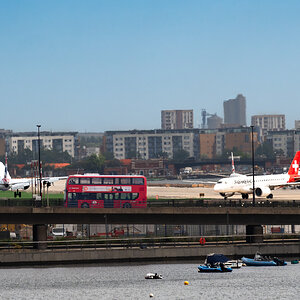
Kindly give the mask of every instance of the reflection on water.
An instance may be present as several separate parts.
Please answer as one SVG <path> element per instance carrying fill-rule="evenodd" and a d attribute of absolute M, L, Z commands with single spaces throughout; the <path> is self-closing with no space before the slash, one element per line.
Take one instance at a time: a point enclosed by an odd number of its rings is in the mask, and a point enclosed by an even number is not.
<path fill-rule="evenodd" d="M 0 277 L 1 299 L 105 299 L 149 299 L 149 293 L 154 294 L 154 299 L 298 299 L 300 290 L 298 279 L 300 278 L 300 265 L 290 265 L 283 267 L 244 267 L 231 273 L 217 274 L 197 273 L 197 263 L 189 263 L 187 264 L 168 264 L 134 265 L 78 267 L 54 268 L 38 268 L 0 269 Z M 164 276 L 164 280 L 147 280 L 143 277 L 149 272 L 157 272 Z M 184 285 L 184 281 L 189 281 L 189 285 Z"/>

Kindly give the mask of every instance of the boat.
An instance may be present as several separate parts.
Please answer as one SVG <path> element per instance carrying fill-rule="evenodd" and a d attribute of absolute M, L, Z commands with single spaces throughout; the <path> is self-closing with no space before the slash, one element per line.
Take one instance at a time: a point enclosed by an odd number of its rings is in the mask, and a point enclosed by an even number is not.
<path fill-rule="evenodd" d="M 220 265 L 211 266 L 207 265 L 202 265 L 198 266 L 198 272 L 216 273 L 227 272 L 232 272 L 232 269 L 229 267 L 224 267 L 226 266 L 222 263 L 218 264 Z"/>
<path fill-rule="evenodd" d="M 161 274 L 153 273 L 147 273 L 145 277 L 145 279 L 162 279 L 163 278 Z"/>
<path fill-rule="evenodd" d="M 232 272 L 232 270 L 230 267 L 226 267 L 224 263 L 226 263 L 228 260 L 229 259 L 225 256 L 221 254 L 209 254 L 206 259 L 204 263 L 204 265 L 199 265 L 198 268 L 198 272 L 206 272 L 210 273 L 215 272 L 215 273 L 226 272 Z"/>
<path fill-rule="evenodd" d="M 225 265 L 227 267 L 231 267 L 229 268 L 234 269 L 241 268 L 243 266 L 245 266 L 245 264 L 240 260 L 230 260 L 226 262 Z"/>
<path fill-rule="evenodd" d="M 300 262 L 297 260 L 293 260 L 292 259 L 291 264 L 298 264 Z"/>
<path fill-rule="evenodd" d="M 269 257 L 265 257 L 261 255 L 261 254 L 257 252 L 255 255 L 254 259 L 243 257 L 240 259 L 248 266 L 283 266 L 288 264 L 285 261 L 281 260 L 276 257 L 273 258 Z"/>

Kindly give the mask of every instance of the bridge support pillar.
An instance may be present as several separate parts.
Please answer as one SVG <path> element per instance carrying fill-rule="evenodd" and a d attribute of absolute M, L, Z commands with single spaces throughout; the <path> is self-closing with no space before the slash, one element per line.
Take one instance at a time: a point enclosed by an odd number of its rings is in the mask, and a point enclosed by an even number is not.
<path fill-rule="evenodd" d="M 247 225 L 246 228 L 246 242 L 249 243 L 262 243 L 263 241 L 263 227 L 260 225 Z"/>
<path fill-rule="evenodd" d="M 47 224 L 33 224 L 33 242 L 42 242 L 47 240 Z M 34 243 L 34 248 L 37 249 L 42 250 L 47 248 L 47 243 Z"/>

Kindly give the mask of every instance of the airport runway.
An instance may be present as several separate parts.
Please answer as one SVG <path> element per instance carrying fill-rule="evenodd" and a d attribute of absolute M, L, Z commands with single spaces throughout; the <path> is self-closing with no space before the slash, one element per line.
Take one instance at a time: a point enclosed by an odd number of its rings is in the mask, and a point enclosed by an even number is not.
<path fill-rule="evenodd" d="M 200 194 L 204 194 L 204 198 L 224 199 L 220 195 L 214 192 L 212 187 L 182 187 L 160 186 L 148 186 L 148 198 L 154 198 L 158 195 L 158 198 L 167 198 L 171 199 L 186 198 L 200 198 Z M 300 189 L 283 188 L 272 191 L 274 196 L 273 200 L 300 200 Z M 63 193 L 65 188 L 65 180 L 55 182 L 55 184 L 49 188 L 49 192 L 54 193 Z M 241 195 L 239 194 L 229 198 L 232 199 L 241 199 Z M 265 198 L 260 198 L 256 197 L 256 199 L 267 199 Z"/>

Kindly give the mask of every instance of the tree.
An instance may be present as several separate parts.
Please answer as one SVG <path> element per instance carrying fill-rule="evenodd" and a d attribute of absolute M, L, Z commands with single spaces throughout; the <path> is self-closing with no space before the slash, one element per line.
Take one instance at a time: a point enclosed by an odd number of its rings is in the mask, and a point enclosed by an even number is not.
<path fill-rule="evenodd" d="M 275 157 L 275 153 L 271 144 L 272 143 L 267 142 L 263 142 L 263 143 L 259 145 L 255 152 L 256 152 L 256 156 L 264 158 L 273 158 Z"/>
<path fill-rule="evenodd" d="M 175 151 L 173 156 L 173 160 L 178 161 L 185 161 L 189 156 L 189 152 L 185 151 L 187 150 L 182 149 L 181 150 Z"/>

